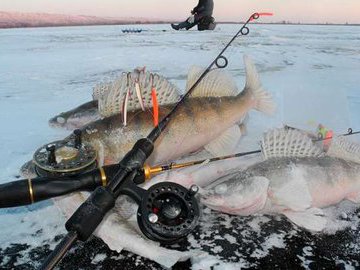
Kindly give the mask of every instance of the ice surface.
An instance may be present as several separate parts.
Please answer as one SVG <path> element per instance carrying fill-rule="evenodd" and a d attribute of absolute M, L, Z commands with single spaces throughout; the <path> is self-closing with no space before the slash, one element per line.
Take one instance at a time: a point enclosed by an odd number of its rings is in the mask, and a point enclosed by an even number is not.
<path fill-rule="evenodd" d="M 119 26 L 37 28 L 0 30 L 0 141 L 0 184 L 15 180 L 21 165 L 32 157 L 35 150 L 45 143 L 63 138 L 68 132 L 51 129 L 47 122 L 49 118 L 91 99 L 92 87 L 97 83 L 138 66 L 147 66 L 147 69 L 162 74 L 184 90 L 187 71 L 193 65 L 208 65 L 237 30 L 240 25 L 219 25 L 213 32 L 174 32 L 164 25 L 144 25 L 142 34 L 123 34 Z M 340 133 L 346 132 L 349 127 L 360 130 L 360 83 L 359 75 L 360 65 L 359 28 L 351 26 L 308 26 L 252 25 L 250 35 L 236 40 L 225 54 L 229 60 L 227 71 L 234 76 L 240 89 L 244 84 L 244 68 L 242 60 L 244 53 L 249 54 L 257 65 L 263 86 L 271 92 L 278 106 L 276 114 L 271 118 L 257 112 L 251 112 L 247 130 L 249 136 L 244 137 L 239 147 L 243 150 L 258 150 L 258 141 L 263 131 L 285 123 L 302 128 L 313 129 L 318 121 Z M 49 203 L 43 203 L 34 207 L 0 210 L 0 228 L 7 228 L 0 230 L 0 245 L 3 249 L 13 243 L 27 243 L 32 247 L 41 246 L 46 237 L 47 241 L 63 231 L 64 217 Z M 267 223 L 268 217 L 256 218 L 247 220 L 250 229 L 240 232 L 246 236 L 260 235 L 261 226 Z M 284 232 L 280 232 L 265 240 L 262 252 L 267 252 L 272 247 L 281 246 Z M 246 267 L 257 264 L 250 263 L 239 254 L 236 266 Z M 346 225 L 357 227 L 359 217 L 350 214 Z M 230 229 L 233 225 L 233 218 L 224 215 L 222 226 Z M 312 253 L 311 249 L 303 251 L 303 265 L 308 265 L 307 256 Z M 349 250 L 360 250 L 355 241 L 348 244 Z M 216 257 L 212 263 L 220 270 L 221 258 Z M 195 241 L 194 246 L 202 246 L 204 242 Z M 212 244 L 215 253 L 222 251 Z M 359 136 L 352 136 L 353 140 L 360 141 Z M 344 211 L 340 209 L 330 213 L 339 213 Z M 41 238 L 35 233 L 40 229 Z M 193 262 L 199 266 L 204 262 Z M 351 263 L 344 261 L 345 266 Z"/>

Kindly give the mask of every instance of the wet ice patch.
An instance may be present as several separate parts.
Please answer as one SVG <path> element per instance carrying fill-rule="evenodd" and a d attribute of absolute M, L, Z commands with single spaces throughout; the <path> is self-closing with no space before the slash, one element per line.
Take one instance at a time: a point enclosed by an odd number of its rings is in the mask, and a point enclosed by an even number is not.
<path fill-rule="evenodd" d="M 207 256 L 200 256 L 192 259 L 192 270 L 202 270 L 206 269 L 219 270 L 237 270 L 245 268 L 247 268 L 248 264 L 247 262 L 239 262 L 237 263 L 225 262 L 213 256 L 205 255 Z"/>
<path fill-rule="evenodd" d="M 225 267 L 236 267 L 233 269 L 238 269 L 246 267 L 253 267 L 257 265 L 252 258 L 262 258 L 268 256 L 273 248 L 284 248 L 286 234 L 284 231 L 274 232 L 264 237 L 264 230 L 268 225 L 266 224 L 272 220 L 266 216 L 246 217 L 230 216 L 218 213 L 205 208 L 200 223 L 199 231 L 187 238 L 190 245 L 190 250 L 195 249 L 200 249 L 206 252 L 210 257 L 205 256 L 201 261 L 201 257 L 192 258 L 192 260 L 199 268 L 194 269 L 208 269 L 207 266 L 217 269 L 228 269 Z"/>
<path fill-rule="evenodd" d="M 319 69 L 319 70 L 332 68 L 333 67 L 332 65 L 324 64 L 314 64 L 313 67 L 313 69 Z"/>
<path fill-rule="evenodd" d="M 327 218 L 327 223 L 323 233 L 330 234 L 335 234 L 336 232 L 348 229 L 356 231 L 360 226 L 360 213 L 358 213 L 359 205 L 349 201 L 345 200 L 338 204 L 333 206 L 328 207 L 323 210 Z"/>
<path fill-rule="evenodd" d="M 305 269 L 309 269 L 310 263 L 314 262 L 310 259 L 307 258 L 314 256 L 312 252 L 313 252 L 312 247 L 308 246 L 307 246 L 303 248 L 302 253 L 301 255 L 297 255 L 297 256 L 301 261 L 301 266 L 305 268 Z"/>
<path fill-rule="evenodd" d="M 274 248 L 285 248 L 285 243 L 284 239 L 285 235 L 281 234 L 272 234 L 266 238 L 261 247 L 261 248 L 256 249 L 250 256 L 252 257 L 259 258 L 266 257 L 269 253 L 270 250 Z"/>
<path fill-rule="evenodd" d="M 61 213 L 55 209 L 53 205 L 51 205 L 47 202 L 36 206 L 16 208 L 12 209 L 0 209 L 1 233 L 0 258 L 3 253 L 7 254 L 3 260 L 0 259 L 0 266 L 1 269 L 6 269 L 10 265 L 17 266 L 29 264 L 29 261 L 36 268 L 40 266 L 40 261 L 35 259 L 38 253 L 42 253 L 43 250 L 54 249 L 60 239 L 57 235 L 62 235 L 66 233 L 65 229 L 63 225 L 65 221 Z"/>
<path fill-rule="evenodd" d="M 29 208 L 30 212 L 18 212 L 17 210 L 22 208 L 12 209 L 4 209 L 0 210 L 0 217 L 2 225 L 1 234 L 1 247 L 3 248 L 15 243 L 24 244 L 34 247 L 36 247 L 46 242 L 50 244 L 51 247 L 54 247 L 56 243 L 53 240 L 53 236 L 65 233 L 65 229 L 58 224 L 63 224 L 65 220 L 61 213 L 54 208 L 54 206 L 47 203 L 42 203 L 43 208 L 34 209 L 34 207 L 23 207 L 24 210 Z"/>

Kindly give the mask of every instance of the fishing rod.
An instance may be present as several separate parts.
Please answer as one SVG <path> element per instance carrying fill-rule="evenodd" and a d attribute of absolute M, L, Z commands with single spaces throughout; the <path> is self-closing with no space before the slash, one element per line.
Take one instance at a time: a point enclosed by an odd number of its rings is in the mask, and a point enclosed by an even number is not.
<path fill-rule="evenodd" d="M 323 137 L 322 134 L 318 133 L 317 139 L 312 139 L 313 142 L 317 142 L 329 140 L 333 139 L 335 136 L 332 135 L 327 137 Z M 343 133 L 336 136 L 339 137 L 346 136 L 350 136 L 360 134 L 360 131 L 353 131 L 353 129 L 352 128 L 348 128 L 347 133 Z M 286 125 L 285 124 L 285 128 L 288 129 L 298 130 L 302 131 L 300 129 Z M 315 135 L 314 136 L 315 138 Z"/>
<path fill-rule="evenodd" d="M 249 18 L 215 59 L 164 119 L 150 132 L 148 136 L 137 141 L 133 147 L 118 164 L 118 168 L 106 186 L 97 187 L 87 200 L 80 206 L 65 224 L 68 233 L 46 260 L 43 264 L 40 269 L 53 269 L 65 254 L 77 240 L 85 241 L 89 238 L 108 212 L 114 207 L 116 198 L 121 195 L 127 195 L 135 199 L 139 206 L 137 217 L 139 226 L 144 235 L 151 239 L 162 242 L 172 242 L 181 239 L 190 233 L 196 227 L 199 216 L 199 210 L 197 201 L 194 197 L 198 189 L 195 185 L 188 190 L 181 186 L 173 183 L 160 183 L 153 186 L 146 191 L 137 186 L 133 181 L 138 173 L 143 167 L 146 160 L 153 152 L 154 144 L 175 114 L 178 109 L 212 68 L 215 64 L 218 68 L 226 68 L 228 61 L 223 54 L 235 39 L 239 36 L 247 35 L 250 32 L 247 26 L 250 21 L 256 20 L 260 17 L 260 13 L 254 13 Z"/>
<path fill-rule="evenodd" d="M 211 158 L 194 161 L 191 161 L 183 163 L 171 163 L 166 165 L 162 165 L 154 167 L 150 167 L 145 165 L 143 170 L 145 174 L 143 175 L 144 181 L 149 180 L 154 174 L 158 174 L 166 171 L 198 165 L 217 161 L 230 159 L 233 158 L 246 156 L 260 153 L 263 151 L 260 149 L 256 150 L 244 152 L 241 152 L 234 154 Z M 360 131 L 355 131 L 351 128 L 349 128 L 347 133 L 340 134 L 336 136 L 350 136 L 360 134 Z M 329 137 L 314 139 L 311 141 L 316 142 L 323 141 L 332 139 L 334 136 Z M 287 129 L 300 130 L 294 127 L 286 126 Z"/>
<path fill-rule="evenodd" d="M 39 177 L 18 180 L 0 185 L 0 208 L 5 208 L 22 206 L 31 204 L 56 197 L 76 192 L 85 191 L 92 191 L 101 186 L 105 187 L 108 183 L 108 179 L 111 179 L 118 169 L 118 164 L 114 164 L 101 167 L 84 173 L 73 175 L 65 175 L 55 178 L 45 174 Z M 132 181 L 138 185 L 150 180 L 151 178 L 160 173 L 171 170 L 202 164 L 206 162 L 211 162 L 249 155 L 261 152 L 260 149 L 256 151 L 239 153 L 225 156 L 182 163 L 172 163 L 151 167 L 145 164 L 141 170 L 140 169 Z"/>
<path fill-rule="evenodd" d="M 161 173 L 167 171 L 175 169 L 183 168 L 217 161 L 240 157 L 256 154 L 260 153 L 263 151 L 260 149 L 256 150 L 244 152 L 241 152 L 234 154 L 217 157 L 182 163 L 171 163 L 167 165 L 162 165 L 154 167 L 144 166 L 144 179 L 147 180 L 151 178 L 155 174 Z M 347 133 L 336 135 L 339 136 L 350 136 L 360 134 L 360 131 L 353 131 L 352 128 L 349 128 Z M 329 137 L 314 139 L 311 141 L 316 142 L 323 141 L 332 139 L 334 136 Z M 289 126 L 285 127 L 289 129 L 300 130 Z"/>
<path fill-rule="evenodd" d="M 340 136 L 349 136 L 353 135 L 360 134 L 360 131 L 353 131 L 353 129 L 351 128 L 349 128 L 347 133 L 339 135 Z"/>

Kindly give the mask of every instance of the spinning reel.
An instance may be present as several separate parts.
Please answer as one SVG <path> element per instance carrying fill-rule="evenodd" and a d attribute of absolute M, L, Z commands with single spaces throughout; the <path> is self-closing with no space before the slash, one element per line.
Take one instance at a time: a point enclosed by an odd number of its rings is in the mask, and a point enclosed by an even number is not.
<path fill-rule="evenodd" d="M 195 195 L 198 191 L 198 187 L 194 185 L 188 189 L 178 184 L 170 182 L 164 182 L 153 185 L 147 190 L 143 189 L 137 185 L 145 182 L 145 178 L 149 177 L 149 168 L 145 167 L 126 178 L 119 188 L 118 193 L 126 195 L 132 198 L 138 205 L 137 219 L 139 227 L 144 235 L 148 238 L 152 240 L 167 244 L 175 242 L 188 235 L 196 227 L 199 217 L 199 207 Z M 49 196 L 45 194 L 41 194 L 42 199 L 53 197 L 55 186 L 50 184 L 56 180 L 57 182 L 62 181 L 64 187 L 62 194 L 76 191 L 87 190 L 92 190 L 99 186 L 106 186 L 107 181 L 112 179 L 120 168 L 118 164 L 106 166 L 96 170 L 97 165 L 96 160 L 97 154 L 91 145 L 82 142 L 81 134 L 81 130 L 75 130 L 73 135 L 69 140 L 57 141 L 43 146 L 36 151 L 33 158 L 36 173 L 41 179 L 32 179 L 32 196 L 38 201 L 40 191 L 48 190 Z M 57 187 L 57 193 L 60 194 L 59 185 Z"/>

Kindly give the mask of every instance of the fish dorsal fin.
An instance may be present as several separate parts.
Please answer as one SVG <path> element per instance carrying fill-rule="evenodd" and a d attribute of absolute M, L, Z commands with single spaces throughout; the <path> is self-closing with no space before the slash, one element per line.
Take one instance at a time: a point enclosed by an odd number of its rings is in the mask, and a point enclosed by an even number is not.
<path fill-rule="evenodd" d="M 360 145 L 356 143 L 350 141 L 346 138 L 343 136 L 337 136 L 333 138 L 331 143 L 327 152 L 327 155 L 330 156 L 340 158 L 358 163 L 360 163 Z"/>
<path fill-rule="evenodd" d="M 93 88 L 93 92 L 92 94 L 93 100 L 99 100 L 100 97 L 104 95 L 104 93 L 108 92 L 111 87 L 112 84 L 109 82 L 105 82 L 95 85 L 95 87 Z"/>
<path fill-rule="evenodd" d="M 193 97 L 213 97 L 232 96 L 236 96 L 239 92 L 238 88 L 235 81 L 229 74 L 225 72 L 220 69 L 214 69 L 209 72 L 203 79 L 199 84 L 191 95 Z M 186 86 L 186 91 L 188 91 L 195 83 L 204 71 L 204 69 L 198 66 L 192 66 L 189 71 Z"/>
<path fill-rule="evenodd" d="M 204 147 L 204 148 L 214 156 L 220 156 L 229 154 L 234 150 L 240 139 L 242 134 L 241 133 L 241 128 L 237 125 L 236 125 L 229 128 L 224 132 L 217 138 Z"/>
<path fill-rule="evenodd" d="M 126 94 L 129 89 L 130 92 L 127 107 L 130 112 L 141 108 L 141 104 L 138 99 L 136 91 L 136 84 L 138 83 L 145 108 L 152 108 L 152 99 L 151 95 L 152 85 L 156 89 L 158 104 L 161 105 L 171 104 L 177 102 L 180 98 L 179 89 L 164 77 L 157 74 L 152 74 L 149 72 L 142 72 L 134 71 L 129 74 L 124 73 L 114 81 L 112 82 L 109 90 L 104 92 L 99 99 L 99 112 L 102 117 L 107 117 L 121 112 Z"/>
<path fill-rule="evenodd" d="M 310 137 L 300 131 L 291 129 L 286 129 L 283 128 L 279 129 L 273 129 L 265 133 L 261 142 L 262 153 L 265 159 L 276 157 L 316 157 L 323 156 L 324 154 L 323 150 L 314 144 Z"/>

